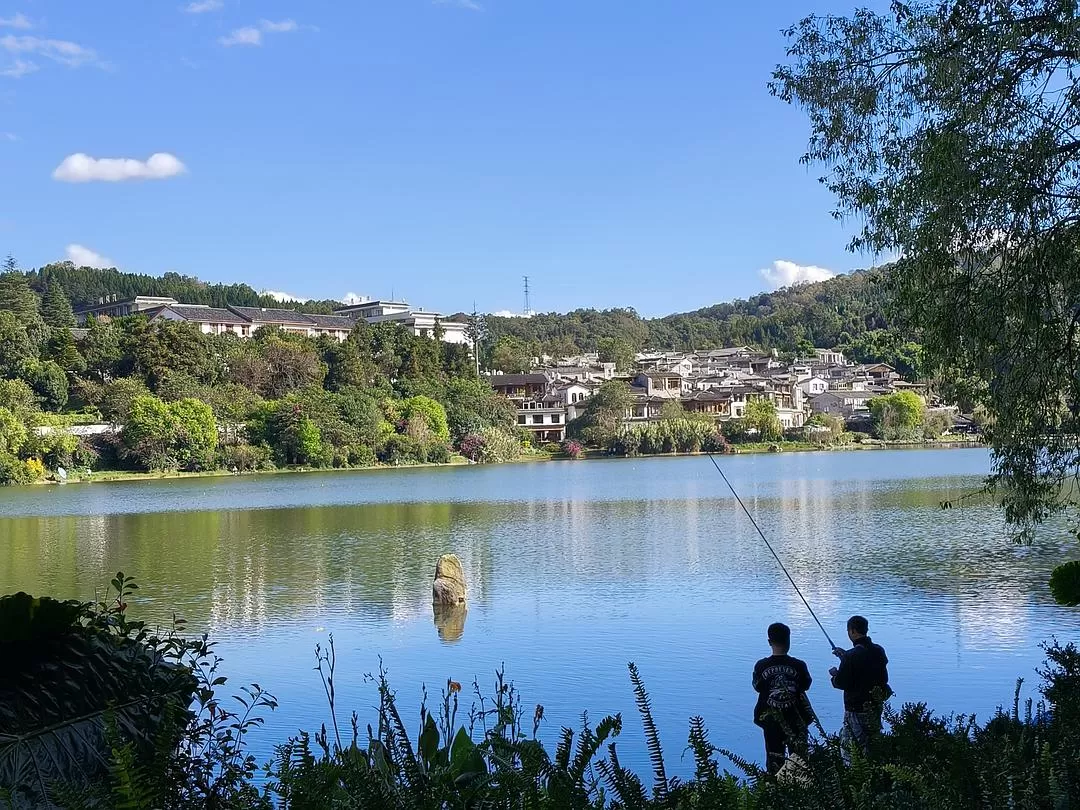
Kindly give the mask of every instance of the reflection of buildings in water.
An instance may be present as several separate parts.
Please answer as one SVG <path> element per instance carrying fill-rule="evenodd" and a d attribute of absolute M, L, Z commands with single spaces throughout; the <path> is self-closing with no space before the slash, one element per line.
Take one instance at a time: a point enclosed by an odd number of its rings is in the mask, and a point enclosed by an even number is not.
<path fill-rule="evenodd" d="M 81 567 L 85 565 L 96 574 L 107 570 L 107 558 L 110 533 L 107 517 L 103 515 L 88 515 L 88 516 L 56 518 L 57 527 L 60 532 L 75 534 L 76 557 Z"/>
<path fill-rule="evenodd" d="M 957 597 L 955 616 L 958 653 L 963 649 L 975 650 L 1014 649 L 1019 642 L 1030 640 L 1030 612 L 1027 598 L 1014 592 L 1000 590 L 990 593 L 970 594 Z"/>

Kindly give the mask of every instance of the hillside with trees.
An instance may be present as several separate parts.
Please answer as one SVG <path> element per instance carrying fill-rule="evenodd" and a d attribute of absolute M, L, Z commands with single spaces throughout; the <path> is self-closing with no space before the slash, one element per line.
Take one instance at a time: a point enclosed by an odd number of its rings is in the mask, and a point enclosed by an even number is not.
<path fill-rule="evenodd" d="M 265 307 L 269 308 L 283 306 L 282 301 L 275 297 L 258 293 L 255 289 L 244 283 L 224 284 L 209 283 L 194 277 L 168 271 L 159 277 L 143 274 L 121 272 L 115 268 L 107 269 L 77 267 L 70 262 L 59 262 L 26 272 L 25 275 L 32 289 L 43 295 L 52 284 L 58 284 L 65 292 L 72 305 L 77 308 L 94 304 L 104 297 L 114 296 L 121 300 L 140 295 L 171 297 L 183 303 L 200 304 L 221 307 L 227 305 Z M 333 301 L 288 302 L 288 307 L 304 312 L 328 314 L 341 302 Z M 6 270 L 15 270 L 14 261 L 9 258 Z"/>

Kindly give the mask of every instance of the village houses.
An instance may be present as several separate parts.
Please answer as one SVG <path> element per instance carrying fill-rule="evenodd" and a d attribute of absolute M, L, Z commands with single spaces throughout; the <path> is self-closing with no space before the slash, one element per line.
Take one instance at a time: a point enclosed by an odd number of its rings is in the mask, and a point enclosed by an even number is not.
<path fill-rule="evenodd" d="M 776 352 L 761 352 L 745 346 L 692 352 L 651 352 L 638 354 L 631 374 L 616 374 L 613 363 L 600 363 L 596 354 L 562 358 L 542 357 L 528 374 L 493 374 L 489 379 L 495 390 L 515 403 L 518 426 L 532 433 L 536 442 L 556 442 L 566 438 L 566 425 L 583 414 L 591 395 L 606 381 L 619 378 L 627 383 L 634 400 L 626 415 L 627 424 L 647 423 L 659 419 L 666 403 L 677 402 L 689 413 L 705 414 L 720 422 L 744 417 L 748 404 L 755 399 L 767 399 L 775 405 L 777 415 L 784 429 L 799 429 L 815 414 L 830 414 L 853 420 L 868 415 L 871 398 L 902 389 L 922 391 L 922 386 L 903 381 L 896 370 L 886 364 L 859 365 L 848 361 L 840 351 L 818 349 L 813 356 L 785 363 Z"/>

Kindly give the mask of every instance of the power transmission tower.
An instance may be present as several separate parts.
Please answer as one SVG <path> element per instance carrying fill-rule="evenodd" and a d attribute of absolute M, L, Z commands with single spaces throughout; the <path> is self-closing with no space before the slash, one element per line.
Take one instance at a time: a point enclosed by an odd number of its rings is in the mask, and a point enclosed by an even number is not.
<path fill-rule="evenodd" d="M 523 313 L 527 318 L 531 313 L 530 295 L 529 284 L 529 277 L 524 275 L 524 309 Z"/>

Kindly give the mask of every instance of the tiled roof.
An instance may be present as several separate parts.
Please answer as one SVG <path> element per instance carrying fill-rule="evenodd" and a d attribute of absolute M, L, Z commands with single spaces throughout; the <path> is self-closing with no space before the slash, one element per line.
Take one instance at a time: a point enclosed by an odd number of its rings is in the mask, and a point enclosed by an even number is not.
<path fill-rule="evenodd" d="M 247 320 L 228 309 L 214 307 L 194 305 L 177 304 L 162 308 L 171 311 L 185 320 L 192 321 L 222 324 L 248 324 Z"/>
<path fill-rule="evenodd" d="M 543 374 L 505 374 L 501 375 L 494 375 L 489 378 L 489 383 L 494 387 L 547 384 L 547 377 Z"/>
<path fill-rule="evenodd" d="M 347 316 L 335 315 L 309 314 L 304 316 L 316 326 L 325 329 L 339 329 L 347 331 L 351 330 L 356 324 L 356 320 Z"/>
<path fill-rule="evenodd" d="M 229 308 L 235 313 L 253 323 L 262 323 L 298 325 L 311 325 L 312 321 L 305 315 L 294 310 L 271 308 L 247 307 L 234 306 Z"/>

